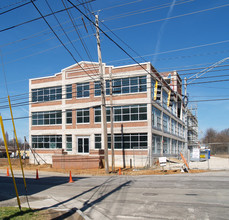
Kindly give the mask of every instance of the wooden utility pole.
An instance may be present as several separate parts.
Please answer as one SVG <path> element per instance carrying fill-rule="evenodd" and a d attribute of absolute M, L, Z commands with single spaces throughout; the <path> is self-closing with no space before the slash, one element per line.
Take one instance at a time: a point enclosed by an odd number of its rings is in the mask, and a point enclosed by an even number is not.
<path fill-rule="evenodd" d="M 111 128 L 110 126 L 111 136 L 111 143 L 112 159 L 112 171 L 114 174 L 115 170 L 115 161 L 114 156 L 115 158 L 114 153 L 114 139 L 113 124 L 113 99 L 112 94 L 113 96 L 112 78 L 112 74 L 110 71 L 110 124 Z"/>
<path fill-rule="evenodd" d="M 96 23 L 96 30 L 97 48 L 98 52 L 99 70 L 100 75 L 101 91 L 101 98 L 102 104 L 101 108 L 102 118 L 102 124 L 101 122 L 102 128 L 102 140 L 104 148 L 105 166 L 105 171 L 108 175 L 109 171 L 109 167 L 108 154 L 107 135 L 107 125 L 106 116 L 105 91 L 104 86 L 105 82 L 104 78 L 102 61 L 100 44 L 99 27 L 98 29 L 99 24 L 98 19 L 98 15 L 95 15 Z"/>

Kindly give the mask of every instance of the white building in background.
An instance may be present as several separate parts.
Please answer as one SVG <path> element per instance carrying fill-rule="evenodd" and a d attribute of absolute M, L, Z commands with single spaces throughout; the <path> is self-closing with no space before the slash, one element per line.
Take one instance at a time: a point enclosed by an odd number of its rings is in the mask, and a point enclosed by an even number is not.
<path fill-rule="evenodd" d="M 152 165 L 154 159 L 160 156 L 176 156 L 184 149 L 184 128 L 185 130 L 182 94 L 182 82 L 177 72 L 170 72 L 159 74 L 153 66 L 149 63 L 142 63 L 141 66 L 137 65 L 130 65 L 114 67 L 103 64 L 104 76 L 106 83 L 105 91 L 106 95 L 107 116 L 109 159 L 111 165 L 110 134 L 110 78 L 112 75 L 112 90 L 114 130 L 115 165 L 117 168 L 124 165 L 142 167 L 148 165 Z M 45 161 L 57 167 L 75 167 L 87 161 L 87 168 L 99 166 L 98 161 L 103 160 L 104 153 L 101 140 L 102 136 L 101 121 L 101 90 L 98 72 L 99 68 L 98 63 L 94 63 L 82 61 L 78 64 L 73 65 L 62 70 L 53 76 L 30 79 L 30 118 L 29 125 L 30 139 L 29 141 L 34 152 L 38 153 L 40 157 L 33 157 L 37 154 L 30 154 L 30 163 L 44 162 Z M 154 92 L 156 80 L 159 85 L 157 91 L 158 100 L 154 100 Z M 172 106 L 167 106 L 168 97 L 171 93 L 174 100 Z"/>

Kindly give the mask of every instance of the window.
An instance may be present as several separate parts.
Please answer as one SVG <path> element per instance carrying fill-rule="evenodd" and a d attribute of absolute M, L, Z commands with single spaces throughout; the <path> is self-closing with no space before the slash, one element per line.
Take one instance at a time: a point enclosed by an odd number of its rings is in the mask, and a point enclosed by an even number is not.
<path fill-rule="evenodd" d="M 177 112 L 177 105 L 175 101 L 174 100 L 172 107 L 172 114 L 176 116 Z"/>
<path fill-rule="evenodd" d="M 163 153 L 165 154 L 169 154 L 170 152 L 170 139 L 165 137 L 163 139 Z"/>
<path fill-rule="evenodd" d="M 77 98 L 89 97 L 90 95 L 90 89 L 89 82 L 87 83 L 77 83 Z"/>
<path fill-rule="evenodd" d="M 68 151 L 72 151 L 72 135 L 66 135 L 66 150 Z"/>
<path fill-rule="evenodd" d="M 177 154 L 177 140 L 172 140 L 172 148 L 171 153 L 173 154 Z"/>
<path fill-rule="evenodd" d="M 101 96 L 101 82 L 100 81 L 96 81 L 95 83 L 94 81 L 94 96 Z"/>
<path fill-rule="evenodd" d="M 160 129 L 161 131 L 161 111 L 156 108 L 153 106 L 152 107 L 152 126 L 157 129 Z"/>
<path fill-rule="evenodd" d="M 170 132 L 170 117 L 168 115 L 164 114 L 163 115 L 163 131 L 166 132 Z"/>
<path fill-rule="evenodd" d="M 72 110 L 66 110 L 66 124 L 72 124 Z"/>
<path fill-rule="evenodd" d="M 183 148 L 183 143 L 179 141 L 178 142 L 178 153 L 182 152 Z"/>
<path fill-rule="evenodd" d="M 114 134 L 114 148 L 117 149 L 123 149 L 121 148 L 128 149 L 146 149 L 148 148 L 147 139 L 147 133 L 135 133 L 137 134 L 132 133 L 130 134 Z M 99 134 L 95 134 L 95 148 L 97 149 L 101 149 L 101 135 Z M 109 134 L 108 137 L 108 148 L 111 148 L 111 139 Z"/>
<path fill-rule="evenodd" d="M 171 129 L 171 133 L 175 135 L 176 135 L 176 124 L 177 124 L 175 120 L 172 119 Z"/>
<path fill-rule="evenodd" d="M 90 121 L 89 108 L 85 108 L 87 109 L 78 109 L 77 112 L 77 123 L 89 123 Z"/>
<path fill-rule="evenodd" d="M 60 135 L 32 135 L 32 148 L 62 148 L 62 136 Z"/>
<path fill-rule="evenodd" d="M 167 92 L 163 90 L 162 97 L 163 95 L 162 99 L 163 97 L 163 106 L 166 110 L 167 108 L 168 94 Z"/>
<path fill-rule="evenodd" d="M 32 89 L 32 102 L 44 102 L 49 101 L 58 100 L 62 99 L 62 90 L 61 86 L 57 86 L 57 87 L 44 88 L 36 89 Z"/>
<path fill-rule="evenodd" d="M 116 79 L 112 80 L 112 93 L 115 94 L 123 94 L 132 93 L 145 92 L 147 89 L 146 76 L 142 76 L 140 77 L 136 77 L 126 78 Z M 106 81 L 106 95 L 109 95 L 110 93 L 110 87 L 109 82 L 111 81 Z"/>
<path fill-rule="evenodd" d="M 32 112 L 32 125 L 51 125 L 62 124 L 62 111 L 60 110 L 56 111 L 52 111 L 42 112 Z"/>
<path fill-rule="evenodd" d="M 152 140 L 152 153 L 155 154 L 160 154 L 161 152 L 161 136 L 155 135 L 153 135 Z"/>
<path fill-rule="evenodd" d="M 95 149 L 101 149 L 101 135 L 99 134 L 95 134 Z"/>
<path fill-rule="evenodd" d="M 119 106 L 113 107 L 114 116 L 114 120 L 115 122 L 122 121 L 134 121 L 147 120 L 147 106 L 145 105 L 133 105 L 131 106 Z M 101 122 L 101 107 L 96 107 L 95 110 L 95 122 Z M 107 116 L 107 121 L 110 121 L 110 108 L 107 108 L 106 112 Z"/>
<path fill-rule="evenodd" d="M 100 107 L 95 107 L 94 110 L 95 122 L 101 122 L 101 107 L 99 106 Z M 106 110 L 106 114 L 107 122 L 110 122 L 110 108 L 107 107 Z"/>
<path fill-rule="evenodd" d="M 154 100 L 154 96 L 155 84 L 155 79 L 154 81 L 151 77 L 151 92 L 152 100 Z"/>
<path fill-rule="evenodd" d="M 181 138 L 182 134 L 182 125 L 178 123 L 178 136 L 180 136 Z"/>
<path fill-rule="evenodd" d="M 72 97 L 72 85 L 66 85 L 66 97 L 67 99 L 71 99 Z"/>

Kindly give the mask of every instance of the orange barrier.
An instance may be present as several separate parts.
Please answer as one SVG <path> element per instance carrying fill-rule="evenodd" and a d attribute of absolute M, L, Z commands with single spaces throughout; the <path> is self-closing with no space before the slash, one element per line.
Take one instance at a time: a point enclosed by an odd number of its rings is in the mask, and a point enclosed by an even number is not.
<path fill-rule="evenodd" d="M 38 169 L 36 169 L 36 180 L 40 179 L 39 178 L 38 173 Z"/>
<path fill-rule="evenodd" d="M 72 179 L 71 170 L 70 172 L 69 179 L 69 183 L 73 183 L 74 181 Z"/>
<path fill-rule="evenodd" d="M 181 157 L 187 168 L 188 170 L 189 168 L 189 167 L 186 160 L 181 152 L 180 153 Z"/>
<path fill-rule="evenodd" d="M 119 175 L 121 175 L 121 168 L 119 168 Z"/>
<path fill-rule="evenodd" d="M 9 173 L 9 168 L 7 166 L 7 175 L 5 176 L 10 176 Z"/>

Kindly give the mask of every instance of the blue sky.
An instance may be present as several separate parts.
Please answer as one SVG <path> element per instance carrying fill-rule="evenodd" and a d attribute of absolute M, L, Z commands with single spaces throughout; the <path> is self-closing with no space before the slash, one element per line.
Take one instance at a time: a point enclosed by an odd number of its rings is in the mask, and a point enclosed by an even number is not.
<path fill-rule="evenodd" d="M 86 10 L 83 6 L 78 7 L 85 13 L 87 9 L 99 13 L 100 27 L 139 62 L 150 61 L 159 72 L 176 70 L 180 73 L 182 78 L 189 77 L 203 69 L 196 69 L 207 67 L 229 56 L 229 8 L 229 2 L 225 0 L 172 0 L 97 0 L 91 2 Z M 1 18 L 0 33 L 0 47 L 2 58 L 0 72 L 0 112 L 4 119 L 10 118 L 10 110 L 4 107 L 7 103 L 7 92 L 4 80 L 3 69 L 5 70 L 7 85 L 13 103 L 27 101 L 28 95 L 19 96 L 17 100 L 13 101 L 15 95 L 29 93 L 29 79 L 51 75 L 75 63 L 42 19 L 5 31 L 4 29 L 38 17 L 41 17 L 31 3 L 25 6 L 4 14 L 0 14 Z M 218 101 L 216 102 L 197 102 L 198 109 L 199 129 L 203 134 L 206 129 L 211 127 L 219 131 L 228 127 L 229 121 L 228 113 L 229 109 L 229 101 Z M 212 99 L 229 98 L 229 90 L 228 81 L 224 82 L 188 85 L 189 101 Z M 105 63 L 116 66 L 135 63 L 101 33 L 102 58 Z M 84 17 L 88 32 L 87 34 L 81 19 L 82 15 L 76 9 L 70 9 L 72 14 L 79 29 L 80 33 L 90 53 L 93 62 L 97 60 L 96 40 L 93 33 L 94 29 Z M 89 59 L 75 31 L 66 12 L 56 14 L 84 61 Z M 61 30 L 53 16 L 50 16 L 46 19 L 78 61 L 82 61 Z M 28 119 L 15 120 L 18 137 L 23 140 L 23 136 L 28 136 Z M 226 75 L 229 63 L 225 61 L 224 63 L 204 75 L 206 77 Z M 29 0 L 19 1 L 0 1 L 0 13 L 27 2 Z M 28 105 L 13 108 L 14 117 L 28 116 Z M 36 0 L 35 3 L 44 16 L 50 12 L 45 0 Z M 47 0 L 54 12 L 63 8 L 61 1 L 55 1 Z M 11 139 L 13 129 L 10 121 L 3 121 Z M 229 79 L 228 76 L 213 78 L 204 78 L 195 82 Z M 110 31 L 111 29 L 120 39 L 119 39 Z M 110 30 L 105 29 L 104 23 Z M 189 103 L 195 105 L 194 101 Z M 71 0 L 74 3 L 80 2 Z M 126 44 L 119 40 L 122 39 Z M 133 52 L 131 48 L 138 53 Z"/>

